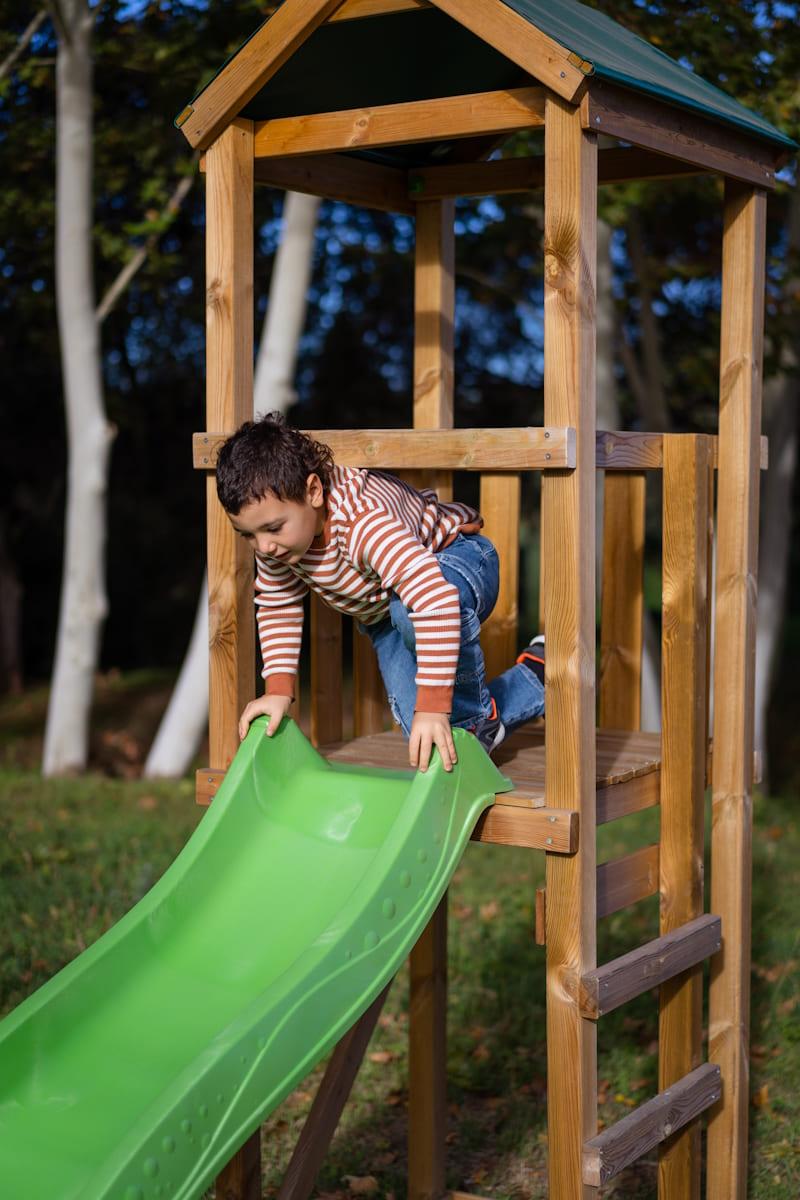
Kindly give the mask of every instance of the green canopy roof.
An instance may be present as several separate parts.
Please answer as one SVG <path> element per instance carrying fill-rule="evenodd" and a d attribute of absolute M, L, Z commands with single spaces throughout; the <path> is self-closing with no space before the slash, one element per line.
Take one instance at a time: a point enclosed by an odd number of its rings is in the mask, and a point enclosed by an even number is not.
<path fill-rule="evenodd" d="M 240 116 L 257 120 L 436 98 L 451 95 L 524 86 L 531 77 L 490 45 L 433 6 L 374 17 L 327 23 L 317 28 L 242 110 Z M 478 0 L 485 6 L 504 3 L 521 17 L 580 58 L 590 75 L 655 97 L 674 106 L 690 110 L 778 146 L 791 148 L 797 145 L 768 122 L 605 15 L 574 0 Z M 444 159 L 454 143 L 427 143 L 423 146 L 388 148 L 379 154 L 383 159 L 407 166 Z"/>

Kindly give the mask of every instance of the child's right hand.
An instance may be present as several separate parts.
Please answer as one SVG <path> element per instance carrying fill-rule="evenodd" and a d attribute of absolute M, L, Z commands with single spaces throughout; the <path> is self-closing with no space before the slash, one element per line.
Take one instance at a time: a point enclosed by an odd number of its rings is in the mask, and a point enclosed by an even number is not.
<path fill-rule="evenodd" d="M 240 716 L 238 730 L 240 741 L 244 739 L 253 720 L 260 715 L 267 715 L 270 719 L 266 731 L 266 736 L 271 737 L 278 728 L 282 719 L 288 712 L 292 702 L 291 697 L 279 695 L 264 695 L 248 703 Z"/>

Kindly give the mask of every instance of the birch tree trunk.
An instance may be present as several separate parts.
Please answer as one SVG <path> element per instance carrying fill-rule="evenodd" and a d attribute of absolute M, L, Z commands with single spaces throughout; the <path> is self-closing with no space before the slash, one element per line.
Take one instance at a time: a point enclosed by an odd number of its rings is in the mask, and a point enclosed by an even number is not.
<path fill-rule="evenodd" d="M 111 435 L 105 414 L 102 391 L 99 332 L 96 320 L 92 260 L 93 201 L 92 197 L 93 75 L 91 53 L 93 14 L 83 0 L 63 0 L 59 10 L 56 115 L 56 295 L 68 442 L 68 469 L 65 546 L 56 652 L 44 742 L 43 771 L 46 776 L 86 767 L 89 718 L 102 625 L 107 609 L 104 573 L 106 526 L 105 500 Z"/>
<path fill-rule="evenodd" d="M 268 306 L 258 353 L 254 383 L 254 417 L 270 411 L 286 412 L 295 399 L 294 381 L 299 342 L 305 320 L 319 198 L 288 192 L 285 199 L 283 229 L 274 264 Z M 202 738 L 208 717 L 208 610 L 207 581 L 204 577 L 191 640 L 179 677 L 146 762 L 144 772 L 145 777 L 178 777 L 186 772 Z"/>

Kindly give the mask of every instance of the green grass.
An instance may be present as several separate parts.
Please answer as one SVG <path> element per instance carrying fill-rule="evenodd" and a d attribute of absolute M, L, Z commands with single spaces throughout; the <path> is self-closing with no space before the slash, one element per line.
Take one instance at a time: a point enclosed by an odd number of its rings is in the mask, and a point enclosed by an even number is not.
<path fill-rule="evenodd" d="M 533 941 L 533 897 L 544 868 L 540 853 L 471 844 L 451 888 L 450 925 L 448 1186 L 489 1196 L 535 1200 L 546 1195 L 544 950 Z M 185 842 L 199 819 L 189 782 L 156 785 L 92 775 L 82 779 L 44 781 L 30 770 L 0 769 L 0 852 L 2 937 L 0 1011 L 7 1012 L 104 931 L 152 885 Z M 800 980 L 796 898 L 800 885 L 800 837 L 793 802 L 758 797 L 755 806 L 753 940 L 752 1097 L 750 1195 L 757 1200 L 794 1200 L 800 1193 L 800 1107 L 795 1084 L 800 1075 Z M 319 1180 L 318 1192 L 330 1198 L 366 1193 L 400 1200 L 405 1194 L 407 976 L 403 971 L 395 984 Z M 605 1018 L 599 1024 L 600 1117 L 607 1125 L 656 1091 L 656 1000 L 650 993 Z M 264 1128 L 264 1195 L 273 1197 L 321 1075 L 322 1066 L 277 1111 Z M 600 923 L 598 954 L 601 962 L 655 935 L 658 909 L 652 899 Z M 651 811 L 601 829 L 599 860 L 616 856 L 657 837 L 657 813 Z M 603 1194 L 639 1200 L 655 1196 L 654 1154 L 619 1177 Z"/>

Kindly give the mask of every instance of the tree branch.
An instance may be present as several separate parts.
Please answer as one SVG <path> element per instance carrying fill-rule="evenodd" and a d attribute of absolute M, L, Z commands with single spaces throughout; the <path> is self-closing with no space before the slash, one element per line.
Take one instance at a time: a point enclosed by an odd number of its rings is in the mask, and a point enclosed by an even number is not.
<path fill-rule="evenodd" d="M 0 65 L 0 80 L 7 76 L 31 41 L 35 34 L 48 16 L 47 10 L 43 8 L 33 19 L 21 35 L 12 51 Z"/>

